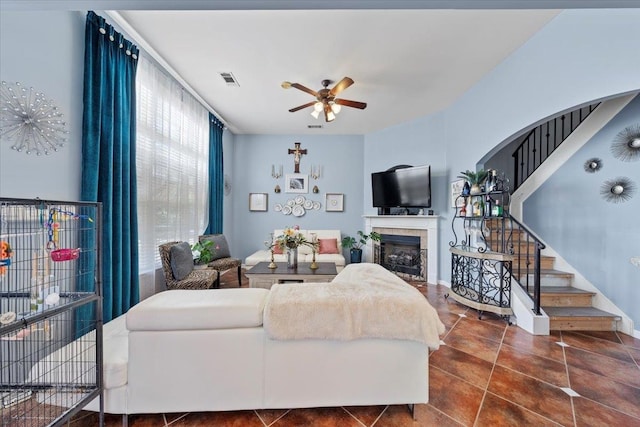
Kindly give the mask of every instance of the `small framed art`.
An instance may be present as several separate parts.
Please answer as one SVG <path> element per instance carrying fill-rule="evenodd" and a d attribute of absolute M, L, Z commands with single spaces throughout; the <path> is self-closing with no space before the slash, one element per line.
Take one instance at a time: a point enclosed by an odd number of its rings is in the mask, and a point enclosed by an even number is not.
<path fill-rule="evenodd" d="M 326 193 L 325 204 L 325 212 L 342 212 L 344 209 L 344 194 L 340 193 Z"/>
<path fill-rule="evenodd" d="M 268 193 L 249 193 L 249 211 L 267 211 L 268 203 Z"/>
<path fill-rule="evenodd" d="M 308 193 L 309 175 L 305 174 L 285 174 L 285 193 Z"/>
<path fill-rule="evenodd" d="M 451 207 L 461 207 L 465 202 L 464 198 L 458 198 L 462 193 L 464 187 L 465 179 L 460 179 L 455 181 L 451 182 Z"/>

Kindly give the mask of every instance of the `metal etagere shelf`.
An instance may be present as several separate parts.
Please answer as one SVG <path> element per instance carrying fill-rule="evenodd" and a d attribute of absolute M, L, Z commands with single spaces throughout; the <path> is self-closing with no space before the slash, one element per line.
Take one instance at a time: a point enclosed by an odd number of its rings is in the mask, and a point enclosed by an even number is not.
<path fill-rule="evenodd" d="M 479 311 L 479 317 L 486 311 L 498 314 L 507 320 L 512 313 L 511 304 L 511 289 L 512 267 L 514 259 L 509 213 L 510 197 L 508 188 L 503 180 L 496 180 L 488 191 L 483 191 L 472 194 L 462 194 L 455 201 L 456 210 L 452 222 L 452 227 L 454 238 L 450 243 L 451 263 L 451 294 L 444 295 Z"/>
<path fill-rule="evenodd" d="M 61 426 L 88 403 L 96 398 L 100 399 L 100 424 L 103 425 L 102 380 L 102 304 L 100 276 L 100 233 L 101 207 L 100 203 L 33 200 L 0 198 L 0 425 L 23 426 Z"/>

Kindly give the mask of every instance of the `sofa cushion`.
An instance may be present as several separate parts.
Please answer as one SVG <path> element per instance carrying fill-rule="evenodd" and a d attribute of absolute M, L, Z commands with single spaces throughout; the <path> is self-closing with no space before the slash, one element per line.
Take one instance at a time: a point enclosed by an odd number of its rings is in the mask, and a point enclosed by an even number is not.
<path fill-rule="evenodd" d="M 129 310 L 126 321 L 129 331 L 143 330 L 147 331 L 166 330 L 196 330 L 241 328 L 258 327 L 262 325 L 264 305 L 270 290 L 258 288 L 233 288 L 214 290 L 174 290 L 158 293 L 142 301 Z"/>
<path fill-rule="evenodd" d="M 318 239 L 319 243 L 319 254 L 337 254 L 339 253 L 337 243 L 337 239 L 333 238 L 334 239 Z"/>
<path fill-rule="evenodd" d="M 225 236 L 222 234 L 217 234 L 211 235 L 200 236 L 199 240 L 202 241 L 208 240 L 213 242 L 214 252 L 213 260 L 230 257 L 230 251 L 228 243 Z"/>
<path fill-rule="evenodd" d="M 174 278 L 178 280 L 182 280 L 188 276 L 193 270 L 194 266 L 193 257 L 190 245 L 186 242 L 180 242 L 170 248 L 171 267 Z"/>

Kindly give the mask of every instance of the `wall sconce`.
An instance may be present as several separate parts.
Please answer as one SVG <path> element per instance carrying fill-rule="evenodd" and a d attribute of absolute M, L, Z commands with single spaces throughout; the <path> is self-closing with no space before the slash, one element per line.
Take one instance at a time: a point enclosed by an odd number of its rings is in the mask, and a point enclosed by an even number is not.
<path fill-rule="evenodd" d="M 321 175 L 321 170 L 323 168 L 319 165 L 316 166 L 312 165 L 311 164 L 310 175 L 310 176 L 315 180 L 319 179 Z"/>
<path fill-rule="evenodd" d="M 272 178 L 277 179 L 279 179 L 283 174 L 283 167 L 282 165 L 276 166 L 272 164 L 271 174 Z"/>
<path fill-rule="evenodd" d="M 277 166 L 272 164 L 271 173 L 272 178 L 276 179 L 276 180 L 283 176 L 283 166 L 281 165 Z M 279 185 L 276 185 L 274 189 L 275 194 L 276 193 L 280 193 L 281 189 Z"/>

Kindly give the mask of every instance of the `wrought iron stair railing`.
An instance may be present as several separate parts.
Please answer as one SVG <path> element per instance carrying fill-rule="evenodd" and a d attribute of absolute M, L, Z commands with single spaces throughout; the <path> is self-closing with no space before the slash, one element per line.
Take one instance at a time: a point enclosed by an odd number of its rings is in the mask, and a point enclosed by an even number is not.
<path fill-rule="evenodd" d="M 545 248 L 544 243 L 539 239 L 524 225 L 508 214 L 506 218 L 496 219 L 487 224 L 490 231 L 485 237 L 488 248 L 492 251 L 513 255 L 514 259 L 512 266 L 512 279 L 517 281 L 518 283 L 533 300 L 533 310 L 536 315 L 540 315 L 541 250 Z"/>
<path fill-rule="evenodd" d="M 601 103 L 595 103 L 557 117 L 539 125 L 531 130 L 516 149 L 512 155 L 514 164 L 514 181 L 513 190 L 516 190 L 575 130 L 595 109 Z"/>

